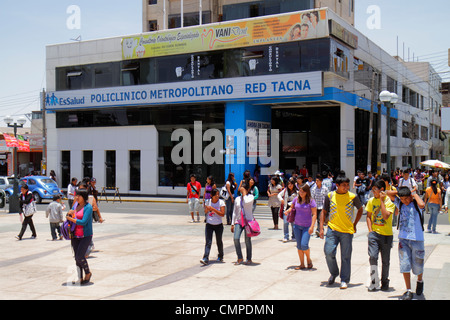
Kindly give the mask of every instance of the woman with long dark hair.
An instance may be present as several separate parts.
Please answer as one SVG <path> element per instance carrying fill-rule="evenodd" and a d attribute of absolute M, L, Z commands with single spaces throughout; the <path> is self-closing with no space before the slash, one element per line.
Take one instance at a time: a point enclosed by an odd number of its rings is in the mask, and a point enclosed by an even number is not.
<path fill-rule="evenodd" d="M 238 197 L 237 197 L 234 203 L 234 208 L 231 228 L 231 232 L 235 234 L 233 236 L 237 257 L 237 261 L 234 263 L 237 265 L 244 263 L 247 265 L 252 263 L 252 248 L 251 237 L 247 236 L 247 232 L 245 229 L 245 224 L 242 218 L 248 221 L 254 220 L 252 209 L 253 206 L 254 196 L 250 194 L 248 194 L 249 186 L 247 182 L 243 182 L 239 191 L 242 194 Z M 243 256 L 241 248 L 240 239 L 241 235 L 244 231 L 245 235 L 246 255 L 247 260 L 243 262 Z"/>
<path fill-rule="evenodd" d="M 437 219 L 441 206 L 442 208 L 442 203 L 441 190 L 437 187 L 438 181 L 433 177 L 430 182 L 430 187 L 427 188 L 424 200 L 426 204 L 428 199 L 428 209 L 430 214 L 430 218 L 428 223 L 427 232 L 430 233 L 437 233 L 436 230 Z"/>
<path fill-rule="evenodd" d="M 306 255 L 307 265 L 307 269 L 312 269 L 313 265 L 310 256 L 309 240 L 311 235 L 314 231 L 314 227 L 317 217 L 317 207 L 315 201 L 311 198 L 310 188 L 307 184 L 303 184 L 299 189 L 297 198 L 293 202 L 291 208 L 287 210 L 285 214 L 289 214 L 291 210 L 295 210 L 294 231 L 300 262 L 300 266 L 295 269 L 300 270 L 305 269 L 304 258 Z"/>
<path fill-rule="evenodd" d="M 225 201 L 226 205 L 226 217 L 227 225 L 231 225 L 232 217 L 233 213 L 234 197 L 234 192 L 236 188 L 237 184 L 235 181 L 234 173 L 230 172 L 226 181 L 226 188 L 228 193 L 228 197 Z"/>
<path fill-rule="evenodd" d="M 85 255 L 88 248 L 92 240 L 93 233 L 92 226 L 92 220 L 93 209 L 91 205 L 88 201 L 88 191 L 85 189 L 78 189 L 74 199 L 77 203 L 74 209 L 70 210 L 67 215 L 67 220 L 68 220 L 76 224 L 75 230 L 71 241 L 77 268 L 79 279 L 81 284 L 89 283 L 92 275 L 89 268 Z M 83 279 L 83 270 L 86 276 Z"/>

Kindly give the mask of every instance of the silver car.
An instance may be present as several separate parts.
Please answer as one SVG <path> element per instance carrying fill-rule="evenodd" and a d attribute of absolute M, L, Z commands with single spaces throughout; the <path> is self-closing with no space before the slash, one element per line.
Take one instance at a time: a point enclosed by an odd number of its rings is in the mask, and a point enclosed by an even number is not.
<path fill-rule="evenodd" d="M 0 189 L 2 189 L 4 190 L 10 187 L 12 187 L 13 183 L 13 178 L 5 177 L 7 176 L 0 176 Z"/>

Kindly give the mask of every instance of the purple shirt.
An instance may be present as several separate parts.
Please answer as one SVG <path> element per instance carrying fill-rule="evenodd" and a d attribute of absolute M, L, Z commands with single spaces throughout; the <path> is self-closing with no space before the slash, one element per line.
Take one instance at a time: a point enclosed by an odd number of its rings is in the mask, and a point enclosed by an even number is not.
<path fill-rule="evenodd" d="M 310 199 L 310 203 L 308 204 L 300 204 L 296 198 L 295 203 L 295 208 L 296 212 L 294 224 L 305 227 L 310 227 L 312 222 L 312 212 L 311 208 L 313 208 L 317 207 L 315 202 L 314 199 Z"/>

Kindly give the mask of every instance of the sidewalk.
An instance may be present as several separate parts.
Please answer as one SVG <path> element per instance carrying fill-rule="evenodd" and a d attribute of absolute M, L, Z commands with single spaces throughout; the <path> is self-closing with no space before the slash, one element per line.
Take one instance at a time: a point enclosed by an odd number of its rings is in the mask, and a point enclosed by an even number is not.
<path fill-rule="evenodd" d="M 121 202 L 133 202 L 166 203 L 186 203 L 186 197 L 160 196 L 121 196 Z M 114 200 L 114 196 L 108 196 L 107 202 L 103 196 L 99 202 L 103 202 L 120 203 L 118 196 Z M 258 199 L 257 204 L 259 206 L 267 206 L 268 201 L 267 197 L 263 197 Z"/>
<path fill-rule="evenodd" d="M 40 211 L 33 218 L 38 234 L 37 240 L 28 239 L 32 234 L 28 229 L 22 241 L 17 241 L 14 237 L 20 229 L 18 214 L 0 213 L 0 299 L 48 299 L 63 300 L 95 299 L 120 300 L 137 299 L 166 300 L 397 300 L 405 290 L 403 278 L 399 271 L 397 239 L 391 253 L 390 288 L 388 292 L 368 292 L 366 286 L 369 280 L 369 268 L 367 250 L 367 227 L 363 216 L 353 241 L 352 274 L 348 290 L 339 290 L 339 277 L 334 285 L 329 287 L 325 284 L 329 276 L 323 252 L 324 240 L 312 237 L 310 242 L 312 259 L 314 266 L 313 270 L 299 271 L 293 270 L 299 263 L 295 242 L 282 243 L 282 230 L 274 230 L 271 219 L 260 219 L 262 234 L 253 240 L 253 264 L 249 266 L 236 266 L 232 263 L 236 257 L 230 226 L 225 226 L 224 234 L 225 262 L 202 266 L 199 262 L 203 255 L 204 243 L 204 223 L 188 223 L 188 217 L 148 214 L 114 214 L 102 213 L 106 220 L 105 224 L 94 224 L 94 235 L 95 249 L 88 261 L 93 275 L 91 284 L 84 286 L 72 285 L 72 280 L 75 275 L 75 265 L 69 241 L 51 241 L 49 224 L 44 212 Z M 450 235 L 450 224 L 438 225 L 439 234 L 425 234 L 426 256 L 424 276 L 424 295 L 414 299 L 427 300 L 450 300 Z M 210 261 L 217 257 L 217 247 L 213 239 Z M 267 207 L 257 207 L 258 215 L 270 214 Z M 170 201 L 166 199 L 151 198 L 146 201 Z M 416 278 L 412 277 L 413 292 Z M 245 256 L 245 246 L 241 238 L 241 242 Z"/>

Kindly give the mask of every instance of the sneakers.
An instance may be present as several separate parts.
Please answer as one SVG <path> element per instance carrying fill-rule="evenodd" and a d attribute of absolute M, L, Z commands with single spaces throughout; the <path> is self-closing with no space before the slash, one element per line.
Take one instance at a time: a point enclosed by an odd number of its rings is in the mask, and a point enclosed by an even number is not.
<path fill-rule="evenodd" d="M 200 262 L 201 264 L 206 266 L 207 264 L 208 266 L 208 261 L 207 260 L 203 258 L 203 259 L 200 260 Z"/>
<path fill-rule="evenodd" d="M 423 280 L 422 282 L 417 281 L 416 288 L 416 295 L 422 295 L 424 286 Z"/>
<path fill-rule="evenodd" d="M 409 290 L 407 291 L 406 291 L 400 299 L 401 300 L 412 300 L 413 298 L 413 293 Z"/>
<path fill-rule="evenodd" d="M 341 282 L 340 289 L 343 290 L 348 288 L 348 286 L 346 282 Z"/>
<path fill-rule="evenodd" d="M 336 276 L 331 275 L 328 280 L 328 284 L 329 286 L 334 284 L 335 282 Z"/>
<path fill-rule="evenodd" d="M 381 291 L 384 291 L 385 292 L 389 290 L 389 280 L 384 281 L 380 282 L 382 283 L 381 287 Z"/>

